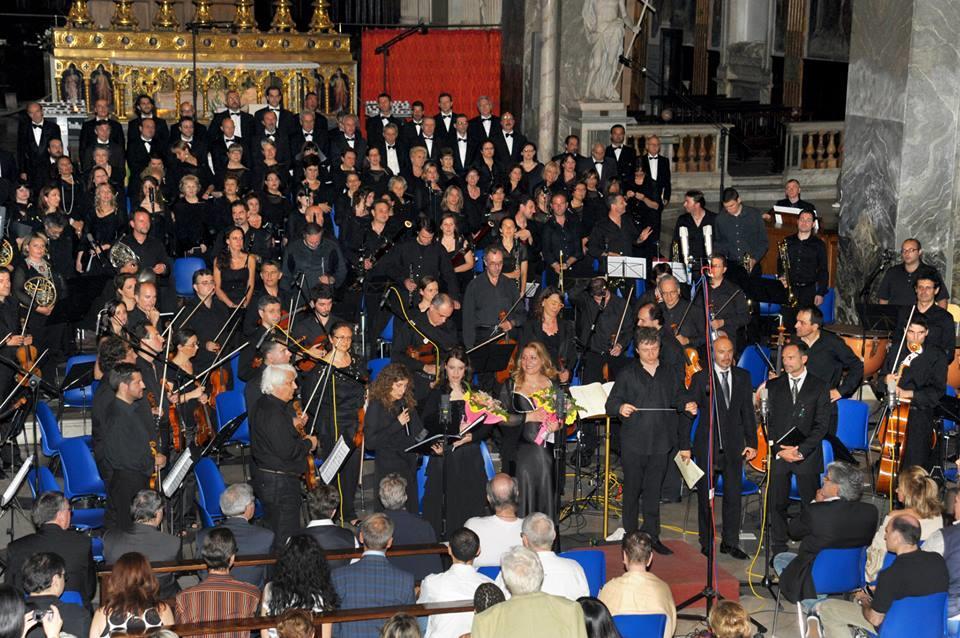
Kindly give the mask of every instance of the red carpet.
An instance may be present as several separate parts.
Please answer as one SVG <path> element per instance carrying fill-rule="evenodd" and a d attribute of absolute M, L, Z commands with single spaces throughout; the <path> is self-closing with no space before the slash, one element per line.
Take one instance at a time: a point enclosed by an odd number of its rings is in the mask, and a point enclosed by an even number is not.
<path fill-rule="evenodd" d="M 678 540 L 665 540 L 664 542 L 674 553 L 668 556 L 654 555 L 651 571 L 670 585 L 674 600 L 677 604 L 701 592 L 705 586 L 706 572 L 706 558 L 700 553 L 697 545 L 688 544 Z M 624 573 L 620 543 L 612 543 L 593 547 L 585 547 L 581 549 L 598 549 L 604 552 L 606 557 L 607 581 Z M 718 571 L 718 582 L 716 586 L 723 597 L 730 600 L 739 600 L 739 580 L 721 567 Z M 692 607 L 703 607 L 704 603 L 700 601 Z"/>

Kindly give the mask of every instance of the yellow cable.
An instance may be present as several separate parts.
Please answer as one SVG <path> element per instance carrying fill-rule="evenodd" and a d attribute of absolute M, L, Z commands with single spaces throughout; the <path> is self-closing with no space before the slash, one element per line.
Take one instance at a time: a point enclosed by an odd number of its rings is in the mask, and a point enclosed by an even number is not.
<path fill-rule="evenodd" d="M 439 382 L 440 368 L 440 350 L 438 345 L 431 340 L 417 328 L 415 324 L 410 320 L 407 314 L 405 305 L 401 296 L 398 290 L 395 286 L 391 286 L 388 292 L 393 292 L 399 303 L 400 310 L 407 325 L 412 329 L 423 339 L 425 343 L 429 343 L 433 347 L 436 354 L 436 371 L 434 375 L 434 383 Z"/>
<path fill-rule="evenodd" d="M 753 595 L 759 599 L 764 599 L 755 590 L 753 582 L 753 577 L 762 575 L 753 573 L 753 569 L 762 549 L 765 535 L 767 514 L 768 510 L 768 493 L 770 484 L 772 480 L 772 460 L 771 458 L 772 448 L 768 450 L 767 467 L 767 475 L 764 487 L 763 502 L 759 541 L 758 546 L 755 554 L 747 569 L 748 584 Z"/>
<path fill-rule="evenodd" d="M 336 379 L 332 369 L 333 365 L 331 361 L 330 379 L 332 388 L 333 426 L 334 424 L 334 445 L 338 442 L 340 437 L 338 425 L 336 391 Z M 341 480 L 341 473 L 339 470 L 336 475 L 338 492 L 341 504 L 340 509 L 341 528 L 345 522 L 343 514 L 344 509 L 343 504 L 343 496 Z"/>

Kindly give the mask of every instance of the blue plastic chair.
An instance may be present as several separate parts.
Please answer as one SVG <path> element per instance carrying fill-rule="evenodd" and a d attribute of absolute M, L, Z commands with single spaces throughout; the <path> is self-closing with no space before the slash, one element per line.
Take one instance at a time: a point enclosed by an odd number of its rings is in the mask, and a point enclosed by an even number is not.
<path fill-rule="evenodd" d="M 646 292 L 646 281 L 642 279 L 635 279 L 635 298 L 638 299 Z"/>
<path fill-rule="evenodd" d="M 834 461 L 833 445 L 828 441 L 824 439 L 821 444 L 823 455 L 823 464 L 824 470 L 820 475 L 820 484 L 822 485 L 827 466 Z M 796 479 L 796 475 L 791 474 L 790 500 L 799 501 L 800 499 L 799 491 Z"/>
<path fill-rule="evenodd" d="M 751 383 L 754 389 L 758 388 L 768 377 L 769 368 L 764 358 L 760 353 L 762 348 L 763 353 L 769 358 L 769 349 L 752 344 L 745 348 L 739 359 L 738 366 L 745 369 L 750 373 Z"/>
<path fill-rule="evenodd" d="M 849 450 L 865 451 L 869 452 L 869 439 L 868 428 L 869 406 L 863 401 L 852 399 L 841 399 L 837 401 L 838 421 L 837 436 Z"/>
<path fill-rule="evenodd" d="M 91 375 L 89 384 L 82 386 L 76 386 L 63 392 L 63 399 L 65 407 L 86 409 L 91 407 L 92 403 L 92 399 L 97 383 Z M 74 355 L 67 360 L 66 366 L 65 377 L 69 377 L 70 372 L 74 365 L 95 362 L 96 358 L 95 354 Z"/>
<path fill-rule="evenodd" d="M 196 257 L 185 257 L 174 260 L 172 271 L 176 293 L 179 297 L 195 297 L 195 293 L 192 280 L 194 273 L 198 270 L 206 268 L 206 264 L 202 258 Z"/>
<path fill-rule="evenodd" d="M 219 469 L 211 458 L 207 457 L 200 460 L 194 467 L 197 489 L 197 504 L 200 511 L 201 521 L 204 527 L 212 527 L 222 520 L 224 516 L 220 508 L 219 500 L 220 496 L 227 488 Z"/>
<path fill-rule="evenodd" d="M 78 437 L 64 438 L 60 446 L 60 456 L 64 482 L 64 496 L 71 501 L 78 498 L 95 496 L 105 499 L 107 496 L 105 486 L 94 460 L 92 453 L 86 443 Z"/>
<path fill-rule="evenodd" d="M 230 359 L 230 363 L 232 379 L 232 390 L 242 392 L 244 391 L 246 383 L 239 378 L 239 353 Z"/>
<path fill-rule="evenodd" d="M 65 590 L 59 598 L 62 603 L 66 604 L 70 604 L 83 605 L 83 600 L 79 592 L 70 590 Z"/>
<path fill-rule="evenodd" d="M 844 594 L 858 589 L 863 586 L 867 546 L 862 547 L 822 549 L 817 555 L 812 566 L 812 575 L 816 593 L 820 595 L 829 595 Z M 775 635 L 780 605 L 781 591 L 778 592 L 771 635 Z"/>
<path fill-rule="evenodd" d="M 332 231 L 335 238 L 339 239 L 340 235 L 340 228 L 335 220 L 335 211 L 333 207 L 331 207 L 331 211 L 327 217 L 329 220 Z"/>
<path fill-rule="evenodd" d="M 760 316 L 775 316 L 780 314 L 781 310 L 781 305 L 776 303 L 760 302 L 758 307 Z M 767 279 L 777 279 L 776 275 L 770 274 L 766 274 L 761 277 Z"/>
<path fill-rule="evenodd" d="M 495 581 L 501 570 L 500 566 L 481 566 L 477 567 L 477 571 Z"/>
<path fill-rule="evenodd" d="M 374 381 L 381 371 L 391 362 L 389 358 L 382 358 L 372 359 L 368 361 L 367 366 L 369 374 L 369 381 Z"/>
<path fill-rule="evenodd" d="M 423 502 L 427 477 L 427 468 L 430 460 L 430 456 L 424 456 L 417 472 L 418 513 L 422 514 Z"/>
<path fill-rule="evenodd" d="M 823 314 L 825 326 L 835 323 L 836 288 L 830 287 L 824 297 L 823 302 L 818 307 Z"/>
<path fill-rule="evenodd" d="M 229 422 L 247 411 L 243 391 L 232 390 L 219 393 L 216 398 L 216 415 L 218 432 Z M 226 444 L 239 446 L 244 476 L 248 476 L 248 471 L 245 453 L 246 448 L 250 446 L 250 439 L 249 420 L 245 418 Z"/>
<path fill-rule="evenodd" d="M 378 337 L 377 342 L 378 351 L 381 358 L 384 356 L 384 349 L 387 344 L 392 344 L 394 333 L 394 324 L 395 318 L 391 316 Z"/>
<path fill-rule="evenodd" d="M 577 562 L 583 569 L 586 576 L 589 588 L 590 596 L 598 596 L 600 590 L 606 581 L 606 567 L 605 554 L 599 550 L 575 550 L 571 551 L 563 552 L 558 556 L 565 558 L 571 559 Z"/>
<path fill-rule="evenodd" d="M 667 618 L 665 614 L 625 614 L 612 616 L 614 623 L 622 638 L 657 638 L 663 635 L 666 628 Z"/>
<path fill-rule="evenodd" d="M 474 252 L 475 259 L 474 272 L 479 274 L 483 272 L 484 266 L 483 258 L 484 254 L 484 249 L 475 248 L 473 252 Z"/>
<path fill-rule="evenodd" d="M 879 638 L 902 638 L 906 636 L 913 638 L 940 638 L 944 635 L 947 597 L 946 592 L 924 596 L 903 598 L 893 602 L 880 628 Z"/>
<path fill-rule="evenodd" d="M 44 455 L 52 458 L 60 456 L 60 449 L 64 441 L 69 440 L 63 436 L 55 415 L 49 405 L 44 401 L 39 401 L 37 405 L 36 418 L 41 437 L 41 449 Z M 91 445 L 91 437 L 87 436 L 71 437 L 84 442 L 85 445 Z"/>
<path fill-rule="evenodd" d="M 27 481 L 34 499 L 44 492 L 60 492 L 64 491 L 48 467 L 41 467 L 30 470 L 27 475 Z M 71 527 L 83 531 L 102 528 L 104 524 L 105 508 L 73 508 L 71 514 Z"/>
<path fill-rule="evenodd" d="M 493 461 L 488 447 L 485 441 L 481 441 L 479 445 L 481 454 L 484 464 L 485 471 L 488 481 L 493 479 L 493 478 L 496 473 Z"/>

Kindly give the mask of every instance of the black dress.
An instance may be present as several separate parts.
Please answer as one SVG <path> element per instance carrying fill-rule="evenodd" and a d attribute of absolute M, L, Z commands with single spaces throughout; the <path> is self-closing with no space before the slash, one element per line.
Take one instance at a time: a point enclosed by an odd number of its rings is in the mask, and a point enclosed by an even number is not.
<path fill-rule="evenodd" d="M 177 255 L 183 255 L 188 254 L 207 239 L 206 227 L 209 207 L 208 202 L 202 199 L 192 204 L 181 197 L 173 206 L 173 224 L 177 245 Z"/>
<path fill-rule="evenodd" d="M 516 451 L 516 477 L 518 484 L 520 499 L 518 515 L 523 517 L 535 512 L 543 512 L 553 519 L 555 514 L 554 489 L 553 444 L 548 442 L 539 445 L 535 442 L 542 423 L 534 421 L 525 421 L 525 414 L 517 411 L 517 402 L 513 392 L 514 384 L 510 381 L 502 387 L 500 401 L 508 409 L 509 416 L 506 425 L 519 430 L 519 444 Z M 552 405 L 552 388 L 548 387 L 528 398 L 538 407 L 542 405 L 542 400 L 549 396 L 549 404 Z M 553 436 L 561 438 L 564 434 L 562 429 Z"/>
<path fill-rule="evenodd" d="M 431 456 L 426 471 L 427 477 L 422 507 L 423 517 L 432 524 L 439 538 L 442 529 L 444 482 L 444 474 L 446 471 L 446 535 L 459 528 L 471 517 L 482 515 L 486 509 L 486 489 L 487 477 L 479 443 L 489 437 L 493 426 L 481 424 L 472 429 L 472 441 L 448 452 L 446 456 Z M 422 403 L 424 425 L 431 436 L 442 432 L 439 413 L 440 397 L 449 390 L 434 387 Z M 464 413 L 465 400 L 451 400 L 451 418 L 447 434 L 458 434 Z"/>
<path fill-rule="evenodd" d="M 115 211 L 103 217 L 98 216 L 95 211 L 91 211 L 86 224 L 86 231 L 92 235 L 97 246 L 97 251 L 91 252 L 89 245 L 82 258 L 82 263 L 86 264 L 90 260 L 90 273 L 100 274 L 110 269 L 109 255 L 108 251 L 100 251 L 99 259 L 94 253 L 100 250 L 100 246 L 107 244 L 112 246 L 120 233 L 121 223 L 118 212 Z"/>
<path fill-rule="evenodd" d="M 221 289 L 234 304 L 241 304 L 247 291 L 247 287 L 249 274 L 248 268 L 245 264 L 242 268 L 237 269 L 220 267 L 221 285 Z"/>
<path fill-rule="evenodd" d="M 423 424 L 416 409 L 409 409 L 410 419 L 406 427 L 399 423 L 398 416 L 403 409 L 402 401 L 392 402 L 390 406 L 386 406 L 378 400 L 370 399 L 365 417 L 365 431 L 366 449 L 375 452 L 375 485 L 379 485 L 382 479 L 391 472 L 395 472 L 407 479 L 407 497 L 406 509 L 411 513 L 418 513 L 417 467 L 419 458 L 415 452 L 404 452 L 417 441 L 417 436 L 423 429 Z M 377 510 L 382 512 L 382 505 L 378 503 Z"/>

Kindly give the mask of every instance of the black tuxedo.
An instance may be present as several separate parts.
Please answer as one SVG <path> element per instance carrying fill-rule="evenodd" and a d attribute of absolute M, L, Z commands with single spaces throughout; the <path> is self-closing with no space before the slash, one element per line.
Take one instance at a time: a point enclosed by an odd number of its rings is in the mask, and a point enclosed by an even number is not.
<path fill-rule="evenodd" d="M 95 130 L 98 119 L 94 117 L 86 121 L 82 124 L 79 136 L 79 149 L 82 158 L 88 146 L 93 145 L 96 141 L 96 134 Z M 110 132 L 109 141 L 120 145 L 122 150 L 125 142 L 123 127 L 121 123 L 111 118 L 107 118 L 110 128 Z"/>
<path fill-rule="evenodd" d="M 137 134 L 132 138 L 128 139 L 126 158 L 130 173 L 130 177 L 128 185 L 128 192 L 135 193 L 139 187 L 140 181 L 140 175 L 144 168 L 148 166 L 151 153 L 156 153 L 165 158 L 165 146 L 155 138 L 149 143 L 149 150 L 137 130 Z M 139 198 L 135 197 L 132 199 L 139 202 Z"/>
<path fill-rule="evenodd" d="M 276 159 L 278 163 L 285 164 L 289 164 L 292 158 L 289 135 L 282 129 L 278 127 L 273 134 L 269 134 L 261 128 L 252 140 L 251 147 L 251 153 L 255 161 L 251 162 L 248 166 L 256 163 L 264 158 L 261 146 L 262 141 L 268 139 L 273 142 L 276 148 Z"/>
<path fill-rule="evenodd" d="M 458 134 L 455 133 L 450 142 L 451 148 L 454 153 L 454 165 L 456 172 L 462 176 L 466 173 L 475 160 L 479 151 L 479 142 L 468 132 L 466 139 L 466 154 L 465 161 L 461 160 L 460 149 L 460 145 L 458 141 Z"/>
<path fill-rule="evenodd" d="M 427 160 L 437 163 L 439 162 L 441 146 L 443 146 L 443 142 L 437 130 L 431 137 L 430 143 L 428 146 L 426 137 L 422 134 L 416 138 L 414 142 L 411 144 L 411 148 L 419 146 L 427 150 Z"/>
<path fill-rule="evenodd" d="M 748 371 L 732 366 L 729 371 L 730 401 L 729 407 L 724 397 L 720 374 L 714 374 L 714 388 L 716 399 L 713 444 L 714 472 L 722 474 L 723 482 L 722 540 L 725 545 L 739 546 L 741 499 L 742 450 L 746 447 L 757 449 L 757 429 L 752 400 L 752 385 Z M 708 372 L 704 370 L 695 374 L 692 380 L 690 391 L 698 406 L 699 422 L 694 435 L 681 437 L 680 449 L 689 449 L 692 442 L 693 457 L 704 472 L 708 470 L 709 446 L 710 442 L 708 417 L 711 401 Z M 700 542 L 702 547 L 706 547 L 709 540 L 709 503 L 706 475 L 697 485 Z"/>
<path fill-rule="evenodd" d="M 278 110 L 277 129 L 288 136 L 293 132 L 298 124 L 298 118 L 291 112 L 281 106 Z M 263 122 L 264 115 L 271 107 L 267 106 L 255 112 L 254 117 L 256 121 L 256 133 L 263 133 L 264 129 Z"/>
<path fill-rule="evenodd" d="M 308 140 L 308 135 L 304 133 L 302 126 L 297 125 L 289 138 L 291 151 L 295 157 L 302 152 L 304 144 L 309 141 L 317 145 L 326 158 L 329 146 L 329 135 L 324 121 L 314 124 L 314 128 Z"/>
<path fill-rule="evenodd" d="M 204 143 L 208 143 L 208 137 L 209 131 L 207 127 L 196 120 L 194 120 L 194 141 L 200 141 Z M 178 122 L 170 128 L 170 144 L 181 138 L 180 122 Z"/>
<path fill-rule="evenodd" d="M 330 137 L 330 159 L 331 165 L 339 165 L 343 151 L 350 147 L 344 133 L 340 130 L 335 130 Z M 357 153 L 358 158 L 357 165 L 359 167 L 365 157 L 367 148 L 367 143 L 360 134 L 358 129 L 354 134 L 354 143 L 353 148 Z"/>
<path fill-rule="evenodd" d="M 37 189 L 49 180 L 49 155 L 47 148 L 51 139 L 61 139 L 60 128 L 53 122 L 45 119 L 40 126 L 40 138 L 38 144 L 34 134 L 34 126 L 29 118 L 24 117 L 21 121 L 18 131 L 18 142 L 17 146 L 18 164 L 21 171 L 27 174 L 33 186 Z"/>
<path fill-rule="evenodd" d="M 468 136 L 474 138 L 480 142 L 494 138 L 501 129 L 499 116 L 492 115 L 490 118 L 490 131 L 488 136 L 482 122 L 482 117 L 478 115 L 470 120 L 468 124 Z"/>
<path fill-rule="evenodd" d="M 615 159 L 605 155 L 600 163 L 601 167 L 597 167 L 597 161 L 592 155 L 578 162 L 577 171 L 582 174 L 589 170 L 596 170 L 600 177 L 598 188 L 601 192 L 605 191 L 606 187 L 609 183 L 610 179 L 620 175 L 618 165 Z"/>
<path fill-rule="evenodd" d="M 114 168 L 113 175 L 122 175 L 125 160 L 123 146 L 111 140 L 108 144 L 104 146 L 99 144 L 95 137 L 80 154 L 80 166 L 83 173 L 88 171 L 94 166 L 93 157 L 94 151 L 98 148 L 105 148 L 108 153 L 108 163 Z"/>
<path fill-rule="evenodd" d="M 54 552 L 62 557 L 66 566 L 65 581 L 67 590 L 78 591 L 85 603 L 89 603 L 96 591 L 96 577 L 90 539 L 84 535 L 74 530 L 65 530 L 54 524 L 48 523 L 40 526 L 37 532 L 17 539 L 7 546 L 7 561 L 4 573 L 5 583 L 12 585 L 19 591 L 23 588 L 21 569 L 24 563 L 33 555 L 40 552 Z"/>
<path fill-rule="evenodd" d="M 407 145 L 408 147 L 412 146 L 415 142 L 422 134 L 422 121 L 418 124 L 410 120 L 402 123 L 399 135 L 399 139 L 403 140 Z"/>
<path fill-rule="evenodd" d="M 379 114 L 367 117 L 365 123 L 365 130 L 369 146 L 375 146 L 380 145 L 383 141 L 383 129 L 386 124 L 391 123 L 395 125 L 398 129 L 398 135 L 403 123 L 401 119 L 391 114 L 390 116 L 383 116 Z M 384 124 L 384 118 L 388 120 Z"/>
<path fill-rule="evenodd" d="M 456 130 L 454 124 L 458 115 L 456 112 L 452 112 L 448 122 L 444 118 L 442 114 L 439 112 L 433 116 L 436 123 L 436 134 L 443 140 L 445 145 L 449 143 L 451 139 L 455 138 L 456 134 Z"/>
<path fill-rule="evenodd" d="M 637 160 L 635 148 L 625 145 L 622 145 L 619 159 L 617 159 L 613 145 L 607 145 L 605 152 L 605 156 L 614 159 L 617 163 L 619 174 L 622 181 L 628 181 L 633 179 L 635 171 Z"/>
<path fill-rule="evenodd" d="M 521 150 L 527 141 L 524 135 L 520 131 L 515 128 L 512 132 L 512 151 L 508 150 L 505 131 L 500 130 L 490 138 L 494 145 L 495 153 L 495 159 L 505 170 L 514 164 L 519 163 L 521 159 Z"/>
<path fill-rule="evenodd" d="M 792 539 L 800 541 L 797 555 L 786 567 L 780 575 L 780 588 L 785 598 L 791 602 L 816 598 L 817 593 L 812 579 L 812 566 L 817 555 L 822 549 L 863 547 L 871 544 L 878 522 L 878 512 L 875 506 L 869 502 L 836 500 L 812 503 L 789 523 L 789 534 Z"/>
<path fill-rule="evenodd" d="M 207 156 L 210 149 L 205 137 L 195 134 L 189 144 L 191 150 L 191 154 L 198 159 L 200 166 L 207 166 Z M 182 140 L 179 132 L 176 134 L 172 134 L 167 150 L 168 154 L 167 163 L 170 164 L 175 163 L 175 157 L 172 152 L 171 147 L 177 142 Z"/>
<path fill-rule="evenodd" d="M 661 201 L 666 201 L 671 199 L 671 183 L 670 160 L 661 154 L 657 157 L 657 179 L 654 180 L 657 186 Z M 650 168 L 649 156 L 644 152 L 639 159 L 640 165 L 644 170 L 648 179 L 653 179 Z"/>
<path fill-rule="evenodd" d="M 221 175 L 225 168 L 228 162 L 227 152 L 228 146 L 222 133 L 215 138 L 210 140 L 209 151 L 213 164 L 213 170 L 215 174 Z M 243 157 L 241 161 L 246 165 L 250 166 L 252 162 L 250 158 L 250 150 L 244 138 L 235 135 L 232 143 L 240 144 L 243 149 Z"/>
<path fill-rule="evenodd" d="M 394 145 L 400 170 L 398 174 L 407 173 L 410 168 L 409 146 L 404 141 L 397 139 Z M 381 157 L 381 165 L 385 167 L 388 166 L 387 161 L 387 150 L 385 141 L 381 141 L 377 146 Z"/>
<path fill-rule="evenodd" d="M 254 116 L 244 111 L 239 111 L 240 125 L 239 129 L 235 129 L 235 135 L 239 136 L 244 139 L 248 147 L 251 142 L 257 131 L 257 122 Z M 224 118 L 229 117 L 229 110 L 226 109 L 215 114 L 211 121 L 208 134 L 211 138 L 211 143 L 214 136 L 222 138 L 221 124 Z"/>
<path fill-rule="evenodd" d="M 156 128 L 154 138 L 164 144 L 169 137 L 170 133 L 168 125 L 165 119 L 159 117 L 154 114 L 151 119 L 155 120 Z M 127 142 L 129 147 L 130 140 L 140 138 L 140 123 L 141 117 L 138 115 L 128 121 L 127 128 Z"/>

